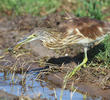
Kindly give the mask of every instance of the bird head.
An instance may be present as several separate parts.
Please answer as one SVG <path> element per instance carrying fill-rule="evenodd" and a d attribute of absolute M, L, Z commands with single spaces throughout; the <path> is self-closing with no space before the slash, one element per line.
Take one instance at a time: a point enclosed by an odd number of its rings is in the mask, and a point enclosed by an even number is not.
<path fill-rule="evenodd" d="M 19 49 L 20 45 L 21 47 L 22 45 L 30 42 L 37 39 L 37 35 L 35 34 L 31 34 L 33 35 L 30 35 L 17 42 L 15 46 L 13 47 L 8 48 L 7 51 L 10 52 L 15 53 L 16 50 Z"/>
<path fill-rule="evenodd" d="M 25 37 L 19 41 L 17 43 L 13 48 L 15 51 L 17 49 L 24 44 L 28 43 L 35 40 L 43 40 L 44 38 L 45 36 L 46 38 L 46 32 L 44 30 L 38 29 L 36 31 L 35 29 L 32 33 L 31 31 L 31 35 L 30 35 L 26 37 Z"/>
<path fill-rule="evenodd" d="M 36 34 L 32 34 L 28 36 L 23 38 L 22 40 L 18 41 L 14 48 L 18 48 L 22 45 L 30 42 L 38 39 L 38 35 Z"/>

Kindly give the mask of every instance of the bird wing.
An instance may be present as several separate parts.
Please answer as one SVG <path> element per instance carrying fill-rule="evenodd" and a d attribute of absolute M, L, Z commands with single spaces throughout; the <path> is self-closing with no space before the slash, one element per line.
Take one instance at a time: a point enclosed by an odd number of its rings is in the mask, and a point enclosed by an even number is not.
<path fill-rule="evenodd" d="M 51 33 L 49 41 L 47 41 L 43 44 L 47 47 L 51 49 L 60 49 L 66 47 L 66 46 L 80 43 L 81 44 L 90 43 L 96 41 L 98 39 L 102 39 L 106 34 L 108 30 L 106 29 L 107 25 L 102 21 L 96 20 L 97 19 L 92 19 L 85 17 L 81 17 L 83 18 L 74 18 L 70 20 L 66 20 L 66 22 L 60 24 L 59 29 L 61 31 L 52 31 L 48 32 Z"/>
<path fill-rule="evenodd" d="M 76 26 L 79 30 L 82 35 L 83 33 L 83 36 L 90 39 L 95 40 L 100 37 L 104 36 L 107 32 L 109 30 L 105 30 L 106 26 L 107 27 L 105 23 L 105 22 L 99 20 L 93 19 L 91 19 L 87 17 L 83 17 L 81 18 L 80 18 L 76 20 L 75 19 L 75 24 Z"/>

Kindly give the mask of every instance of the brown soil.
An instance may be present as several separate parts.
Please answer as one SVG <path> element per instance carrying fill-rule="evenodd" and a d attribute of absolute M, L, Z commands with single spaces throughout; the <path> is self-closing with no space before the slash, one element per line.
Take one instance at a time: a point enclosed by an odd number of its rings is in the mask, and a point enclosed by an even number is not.
<path fill-rule="evenodd" d="M 40 94 L 38 97 L 32 99 L 28 96 L 16 96 L 8 93 L 1 90 L 0 91 L 0 100 L 47 100 L 46 98 L 42 99 L 40 98 Z"/>
<path fill-rule="evenodd" d="M 41 41 L 35 41 L 31 43 L 24 45 L 18 50 L 14 53 L 10 52 L 6 52 L 6 48 L 12 47 L 23 37 L 27 36 L 33 29 L 37 27 L 56 28 L 58 27 L 58 23 L 62 22 L 65 18 L 66 15 L 61 15 L 57 13 L 55 14 L 51 14 L 44 18 L 34 17 L 27 15 L 12 18 L 6 17 L 0 17 L 0 70 L 3 71 L 8 71 L 8 70 L 17 72 L 21 72 L 21 70 L 27 71 L 41 69 L 39 68 L 44 68 L 48 65 L 48 69 L 41 71 L 41 76 L 40 78 L 44 80 L 48 83 L 48 86 L 50 89 L 54 87 L 60 87 L 60 89 L 63 85 L 64 76 L 65 76 L 67 72 L 71 71 L 77 64 L 81 62 L 83 58 L 82 48 L 83 47 L 74 45 L 73 47 L 68 47 L 64 49 L 58 50 L 50 50 L 46 48 L 42 45 Z M 110 69 L 103 68 L 97 67 L 88 67 L 86 68 L 82 68 L 81 71 L 77 72 L 77 74 L 70 79 L 68 80 L 66 88 L 71 90 L 71 86 L 74 82 L 74 87 L 78 87 L 78 91 L 82 93 L 87 93 L 88 95 L 95 96 L 102 96 L 103 99 L 109 100 L 110 96 Z M 95 47 L 88 52 L 89 56 L 90 60 L 94 58 L 94 55 L 98 52 L 94 52 Z M 101 44 L 99 47 L 102 46 Z"/>

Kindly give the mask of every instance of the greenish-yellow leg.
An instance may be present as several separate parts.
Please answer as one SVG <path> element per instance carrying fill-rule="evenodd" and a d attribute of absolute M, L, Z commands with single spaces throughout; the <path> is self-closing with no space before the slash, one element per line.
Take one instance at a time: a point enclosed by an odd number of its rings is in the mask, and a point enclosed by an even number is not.
<path fill-rule="evenodd" d="M 68 77 L 71 78 L 76 72 L 80 70 L 82 66 L 86 67 L 86 64 L 88 60 L 87 55 L 87 48 L 84 48 L 84 54 L 85 56 L 81 64 L 80 64 L 72 70 L 73 71 L 69 73 Z"/>

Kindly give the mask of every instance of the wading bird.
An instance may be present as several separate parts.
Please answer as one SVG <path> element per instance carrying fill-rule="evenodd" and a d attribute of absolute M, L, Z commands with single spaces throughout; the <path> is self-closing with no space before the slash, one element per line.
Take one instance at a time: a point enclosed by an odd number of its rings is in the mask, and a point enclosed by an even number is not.
<path fill-rule="evenodd" d="M 42 41 L 44 46 L 50 49 L 60 49 L 66 47 L 70 45 L 79 44 L 83 45 L 84 49 L 84 56 L 85 56 L 81 64 L 80 64 L 72 70 L 73 71 L 69 73 L 69 77 L 72 77 L 76 72 L 76 71 L 80 70 L 82 66 L 85 66 L 88 59 L 87 56 L 87 50 L 90 45 L 101 41 L 105 38 L 104 37 L 108 35 L 109 32 L 110 34 L 110 23 L 101 21 L 95 19 L 91 19 L 87 17 L 83 17 L 79 18 L 73 18 L 65 20 L 65 22 L 59 23 L 59 27 L 58 25 L 59 31 L 55 30 L 45 29 L 38 29 L 34 30 L 32 34 L 29 36 L 18 42 L 15 48 L 17 48 L 21 45 L 38 39 Z"/>

